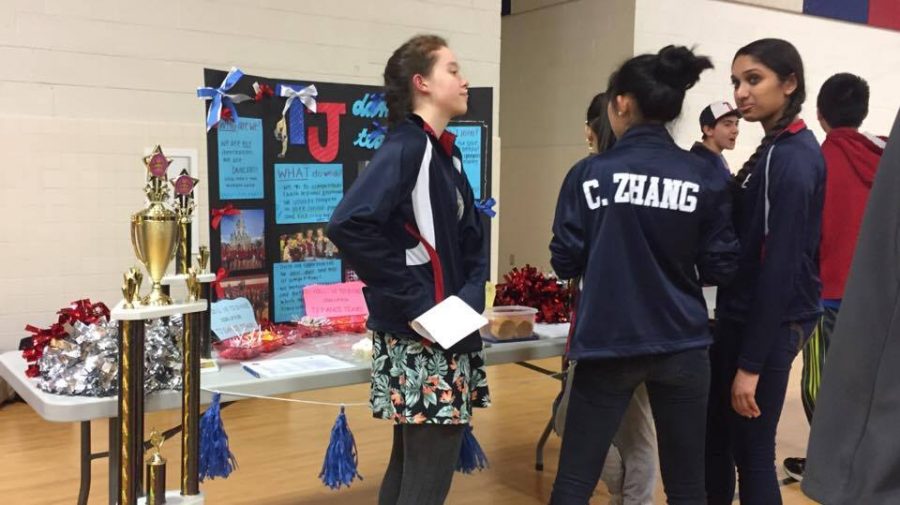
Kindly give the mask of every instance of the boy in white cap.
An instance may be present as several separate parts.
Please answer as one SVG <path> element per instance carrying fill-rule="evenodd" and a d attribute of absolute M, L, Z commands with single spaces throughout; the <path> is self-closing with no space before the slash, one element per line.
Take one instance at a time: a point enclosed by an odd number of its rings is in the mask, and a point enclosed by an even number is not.
<path fill-rule="evenodd" d="M 701 112 L 699 120 L 703 137 L 701 141 L 695 142 L 690 151 L 712 162 L 714 166 L 721 168 L 727 176 L 731 177 L 731 172 L 722 153 L 726 149 L 734 149 L 737 136 L 739 132 L 738 122 L 741 116 L 739 111 L 726 101 L 718 101 L 710 104 Z"/>

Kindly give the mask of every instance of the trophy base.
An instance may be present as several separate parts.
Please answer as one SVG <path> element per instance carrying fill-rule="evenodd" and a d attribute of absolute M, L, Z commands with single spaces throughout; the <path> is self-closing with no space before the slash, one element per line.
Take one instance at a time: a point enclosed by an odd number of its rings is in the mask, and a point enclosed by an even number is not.
<path fill-rule="evenodd" d="M 167 491 L 165 495 L 165 505 L 203 505 L 204 501 L 204 497 L 202 493 L 197 495 L 187 496 L 182 496 L 178 490 L 171 491 Z M 141 497 L 137 501 L 138 505 L 147 505 L 147 497 Z"/>

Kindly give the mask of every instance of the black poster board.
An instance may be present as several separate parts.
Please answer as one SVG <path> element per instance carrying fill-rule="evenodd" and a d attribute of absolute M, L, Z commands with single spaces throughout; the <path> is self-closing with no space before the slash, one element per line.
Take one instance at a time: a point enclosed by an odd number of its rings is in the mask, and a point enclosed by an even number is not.
<path fill-rule="evenodd" d="M 238 120 L 223 121 L 208 131 L 207 144 L 209 206 L 214 211 L 230 205 L 241 213 L 223 217 L 218 229 L 210 228 L 211 265 L 214 272 L 223 267 L 229 272 L 222 284 L 225 298 L 247 297 L 254 306 L 257 320 L 267 319 L 276 322 L 295 320 L 303 315 L 302 286 L 355 280 L 352 270 L 340 260 L 339 252 L 321 235 L 333 209 L 343 192 L 350 187 L 383 139 L 387 119 L 380 86 L 287 80 L 245 75 L 226 93 L 256 96 L 254 84 L 279 92 L 279 85 L 299 90 L 315 84 L 316 114 L 295 98 L 285 117 L 289 142 L 282 158 L 283 142 L 275 136 L 287 99 L 276 94 L 235 104 Z M 459 134 L 458 144 L 463 152 L 463 166 L 480 202 L 491 197 L 491 153 L 493 88 L 470 88 L 468 114 L 451 123 L 449 129 Z M 204 87 L 221 87 L 227 71 L 204 69 Z M 490 258 L 490 222 L 484 214 L 485 249 Z"/>

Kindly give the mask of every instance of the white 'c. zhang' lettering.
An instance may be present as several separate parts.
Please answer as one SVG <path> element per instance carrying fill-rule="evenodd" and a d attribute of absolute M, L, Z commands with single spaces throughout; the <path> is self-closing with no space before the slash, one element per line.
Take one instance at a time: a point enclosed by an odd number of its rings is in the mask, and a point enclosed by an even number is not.
<path fill-rule="evenodd" d="M 694 182 L 629 173 L 614 173 L 612 179 L 616 189 L 612 202 L 620 204 L 627 204 L 692 213 L 697 209 L 700 186 Z M 589 210 L 596 210 L 608 204 L 601 196 L 599 191 L 600 185 L 598 179 L 591 179 L 583 182 L 582 187 Z"/>
<path fill-rule="evenodd" d="M 592 189 L 599 189 L 599 183 L 596 179 L 592 179 L 584 182 L 582 187 L 587 203 L 589 209 L 594 210 L 600 208 L 601 204 L 600 195 L 594 196 L 592 193 Z"/>

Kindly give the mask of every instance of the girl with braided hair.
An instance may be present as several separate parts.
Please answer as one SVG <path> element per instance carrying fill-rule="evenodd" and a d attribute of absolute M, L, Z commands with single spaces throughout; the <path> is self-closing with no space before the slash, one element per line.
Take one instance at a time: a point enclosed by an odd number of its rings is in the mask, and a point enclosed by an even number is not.
<path fill-rule="evenodd" d="M 815 137 L 798 116 L 806 96 L 802 59 L 793 45 L 781 39 L 760 39 L 738 50 L 731 66 L 735 101 L 745 121 L 760 123 L 765 132 L 764 139 L 733 180 L 733 218 L 742 249 L 735 281 L 719 290 L 715 342 L 709 351 L 712 368 L 708 419 L 706 480 L 709 505 L 733 502 L 736 466 L 740 481 L 741 504 L 781 505 L 782 501 L 775 470 L 775 436 L 784 401 L 791 365 L 821 313 L 818 251 L 824 194 L 825 164 Z"/>

